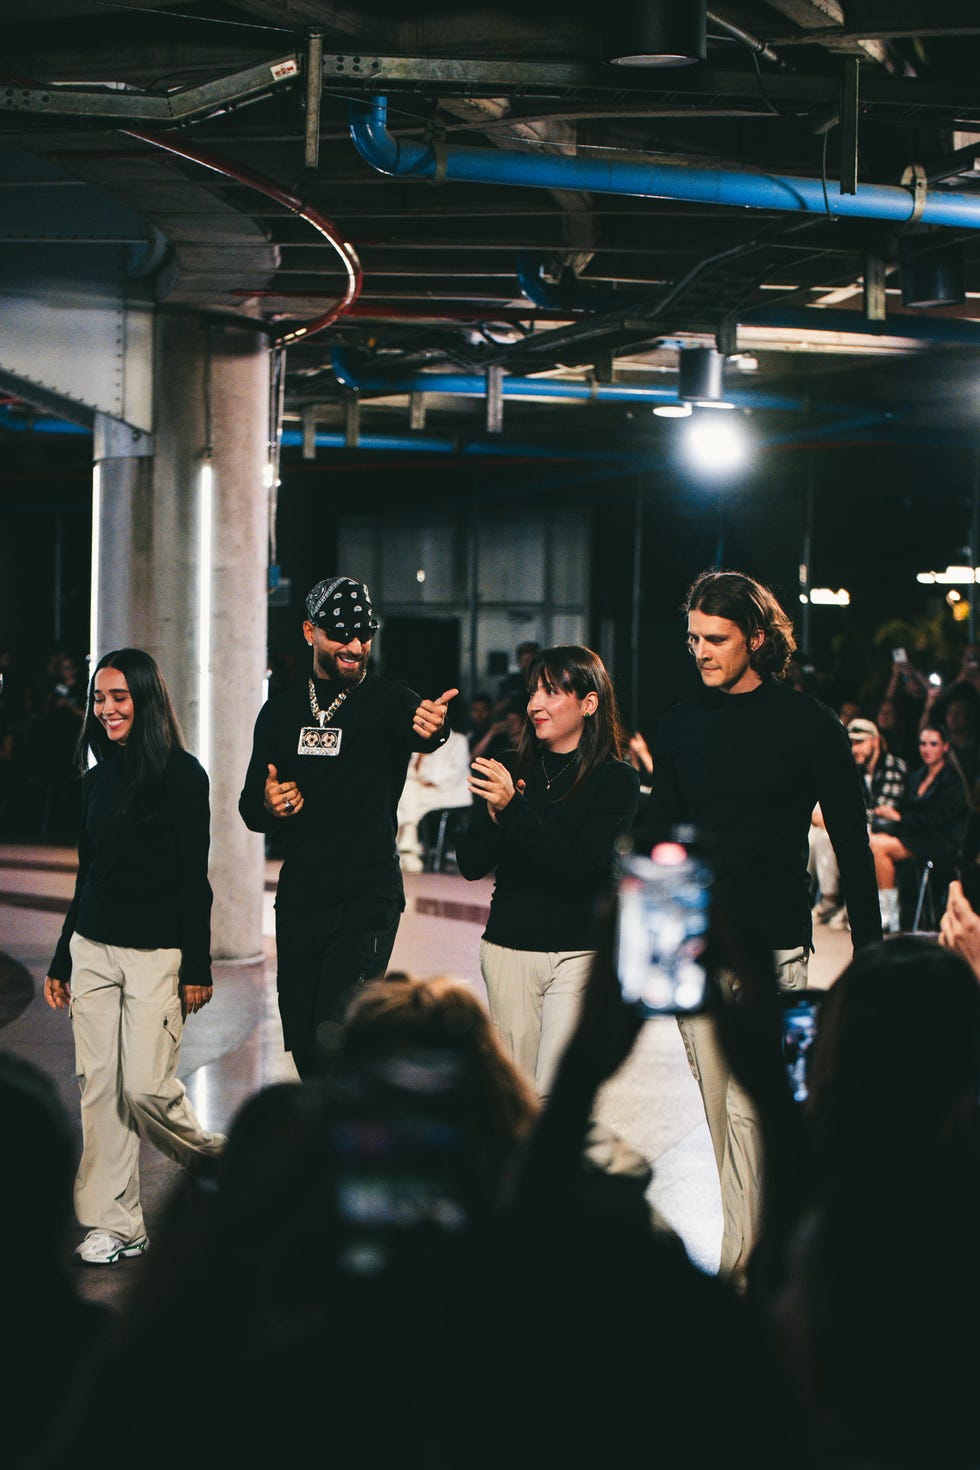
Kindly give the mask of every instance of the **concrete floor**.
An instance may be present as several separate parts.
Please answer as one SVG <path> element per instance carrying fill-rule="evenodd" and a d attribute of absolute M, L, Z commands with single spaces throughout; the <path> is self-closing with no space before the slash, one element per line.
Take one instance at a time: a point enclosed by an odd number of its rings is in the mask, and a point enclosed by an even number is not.
<path fill-rule="evenodd" d="M 599 1094 L 597 1117 L 652 1162 L 654 1173 L 649 1195 L 652 1204 L 682 1238 L 692 1259 L 710 1272 L 717 1269 L 722 1224 L 716 1174 L 698 1090 L 688 1068 L 676 1022 L 669 1018 L 647 1021 L 628 1060 Z M 43 1001 L 42 986 L 74 884 L 75 853 L 63 847 L 0 844 L 0 1045 L 28 1057 L 55 1080 L 73 1119 L 79 1114 L 70 1025 L 66 1012 L 52 1012 Z M 276 1003 L 272 902 L 278 864 L 269 862 L 264 903 L 265 964 L 216 964 L 213 1003 L 186 1023 L 180 1072 L 205 1127 L 225 1131 L 242 1101 L 265 1085 L 296 1077 L 289 1055 L 283 1051 Z M 405 874 L 407 903 L 390 966 L 423 975 L 450 973 L 467 982 L 485 999 L 477 946 L 491 895 L 492 879 L 471 883 L 452 873 Z M 175 1166 L 144 1143 L 141 1158 L 142 1195 L 149 1232 L 178 1174 Z M 810 968 L 810 985 L 829 985 L 850 958 L 850 934 L 819 927 Z M 82 1271 L 83 1291 L 99 1300 L 119 1300 L 139 1263 L 128 1262 L 117 1268 Z"/>

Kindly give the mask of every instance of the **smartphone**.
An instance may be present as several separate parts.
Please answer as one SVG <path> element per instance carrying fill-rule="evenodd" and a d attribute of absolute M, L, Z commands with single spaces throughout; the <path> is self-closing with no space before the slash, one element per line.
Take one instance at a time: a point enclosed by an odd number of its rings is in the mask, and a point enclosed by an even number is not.
<path fill-rule="evenodd" d="M 677 829 L 677 834 L 655 842 L 648 853 L 632 854 L 622 860 L 618 884 L 615 952 L 617 970 L 624 999 L 644 1016 L 687 1015 L 704 1011 L 708 998 L 708 972 L 704 961 L 709 928 L 712 873 L 707 856 L 690 829 Z"/>
<path fill-rule="evenodd" d="M 803 1103 L 808 1096 L 808 1071 L 810 1054 L 817 1032 L 819 1009 L 826 992 L 818 987 L 782 991 L 780 996 L 782 1007 L 782 1050 L 787 1073 L 794 1100 Z"/>
<path fill-rule="evenodd" d="M 892 648 L 892 660 L 894 665 L 903 665 L 908 662 L 906 649 L 900 647 Z"/>
<path fill-rule="evenodd" d="M 463 1093 L 463 1065 L 459 1051 L 450 1047 L 408 1047 L 388 1057 L 379 1055 L 366 1064 L 350 1067 L 333 1082 L 332 1122 L 328 1132 L 336 1174 L 336 1202 L 339 1231 L 338 1263 L 344 1275 L 373 1276 L 387 1269 L 405 1241 L 461 1234 L 469 1221 L 472 1203 L 470 1148 L 463 1121 L 469 1098 Z"/>

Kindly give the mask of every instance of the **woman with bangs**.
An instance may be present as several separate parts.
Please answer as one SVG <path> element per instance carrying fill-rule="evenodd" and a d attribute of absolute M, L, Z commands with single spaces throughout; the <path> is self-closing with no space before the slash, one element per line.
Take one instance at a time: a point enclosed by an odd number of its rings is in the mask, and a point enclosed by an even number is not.
<path fill-rule="evenodd" d="M 566 645 L 541 650 L 527 669 L 528 706 L 517 747 L 496 758 L 474 759 L 469 785 L 475 800 L 468 831 L 458 839 L 456 857 L 460 873 L 470 880 L 496 875 L 488 920 L 481 940 L 480 959 L 492 1019 L 508 1052 L 531 1078 L 540 1097 L 547 1096 L 559 1060 L 576 1022 L 595 947 L 595 901 L 612 887 L 617 842 L 631 831 L 639 796 L 639 777 L 627 757 L 627 744 L 611 679 L 600 657 L 586 646 Z"/>

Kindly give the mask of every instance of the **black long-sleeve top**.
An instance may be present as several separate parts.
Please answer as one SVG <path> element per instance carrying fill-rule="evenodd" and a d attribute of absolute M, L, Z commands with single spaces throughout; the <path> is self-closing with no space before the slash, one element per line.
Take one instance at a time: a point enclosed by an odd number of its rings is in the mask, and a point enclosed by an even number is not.
<path fill-rule="evenodd" d="M 766 677 L 757 689 L 737 695 L 708 689 L 666 711 L 655 739 L 652 792 L 643 823 L 655 829 L 679 822 L 697 824 L 711 840 L 717 896 L 741 923 L 759 933 L 774 950 L 811 944 L 812 932 L 807 865 L 810 819 L 815 802 L 820 805 L 839 865 L 855 950 L 881 938 L 881 921 L 860 778 L 837 714 L 817 699 Z"/>
<path fill-rule="evenodd" d="M 239 801 L 239 813 L 251 831 L 282 833 L 284 853 L 276 894 L 276 908 L 308 911 L 343 902 L 349 896 L 405 900 L 396 844 L 397 810 L 411 752 L 436 750 L 448 737 L 448 725 L 435 737 L 423 740 L 411 727 L 421 696 L 412 689 L 369 673 L 330 718 L 327 727 L 341 731 L 338 755 L 300 754 L 301 730 L 318 725 L 312 713 L 307 678 L 265 702 L 256 719 L 252 751 Z M 288 818 L 275 818 L 263 804 L 269 764 L 275 765 L 279 780 L 295 780 L 304 799 L 303 808 Z M 335 681 L 313 680 L 320 710 L 328 710 L 341 688 Z"/>
<path fill-rule="evenodd" d="M 209 777 L 190 751 L 173 750 L 164 770 L 160 792 L 147 808 L 137 801 L 125 811 L 124 752 L 114 748 L 84 775 L 77 877 L 73 899 L 48 973 L 52 978 L 69 982 L 72 968 L 69 943 L 74 931 L 95 942 L 142 949 L 179 948 L 182 952 L 180 985 L 211 985 L 210 925 L 212 892 L 208 878 L 210 834 Z"/>
<path fill-rule="evenodd" d="M 460 873 L 469 880 L 483 877 L 495 869 L 495 881 L 484 939 L 503 947 L 547 952 L 594 949 L 595 899 L 612 884 L 616 839 L 628 833 L 636 811 L 640 787 L 636 771 L 628 763 L 610 758 L 597 768 L 576 792 L 562 802 L 572 783 L 572 771 L 560 776 L 548 792 L 539 760 L 528 773 L 524 793 L 515 795 L 492 822 L 485 801 L 475 800 L 468 830 L 456 840 L 456 860 Z M 509 752 L 497 758 L 514 773 L 516 753 Z"/>
<path fill-rule="evenodd" d="M 954 858 L 960 850 L 964 839 L 968 806 L 963 781 L 947 762 L 924 794 L 919 796 L 919 787 L 926 777 L 928 769 L 923 765 L 909 775 L 901 805 L 901 819 L 897 835 L 913 856 L 921 861 Z"/>

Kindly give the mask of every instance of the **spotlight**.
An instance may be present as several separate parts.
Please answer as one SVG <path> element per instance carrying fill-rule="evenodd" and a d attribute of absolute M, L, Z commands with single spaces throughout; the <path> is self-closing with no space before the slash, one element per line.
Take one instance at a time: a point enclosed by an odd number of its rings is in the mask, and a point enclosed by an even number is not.
<path fill-rule="evenodd" d="M 690 416 L 693 410 L 689 403 L 668 403 L 656 405 L 652 411 L 654 415 L 667 418 L 685 418 Z"/>
<path fill-rule="evenodd" d="M 623 66 L 666 67 L 684 65 L 706 60 L 706 0 L 616 0 L 606 5 L 602 28 L 602 58 L 607 63 Z"/>
<path fill-rule="evenodd" d="M 725 356 L 712 347 L 689 347 L 682 349 L 679 358 L 679 379 L 678 396 L 680 400 L 703 406 L 721 406 L 725 405 L 723 372 Z"/>
<path fill-rule="evenodd" d="M 694 468 L 710 474 L 720 474 L 738 469 L 748 458 L 748 444 L 741 415 L 694 414 L 682 430 L 685 455 Z"/>

